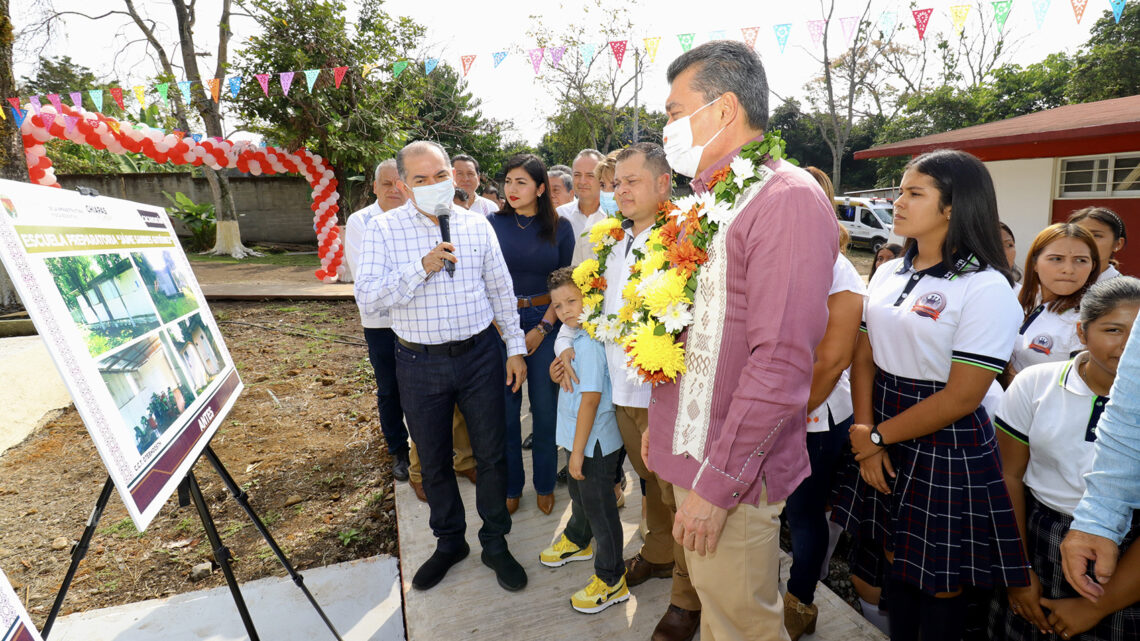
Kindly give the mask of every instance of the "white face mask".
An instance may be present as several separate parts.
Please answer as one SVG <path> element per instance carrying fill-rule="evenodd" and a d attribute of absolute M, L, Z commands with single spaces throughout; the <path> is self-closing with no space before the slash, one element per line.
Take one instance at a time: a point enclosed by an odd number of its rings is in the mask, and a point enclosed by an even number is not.
<path fill-rule="evenodd" d="M 666 125 L 663 130 L 663 146 L 668 163 L 674 171 L 692 179 L 696 174 L 705 147 L 723 131 L 723 127 L 707 141 L 700 145 L 693 145 L 693 134 L 689 118 L 719 100 L 719 96 L 695 111 Z"/>
<path fill-rule="evenodd" d="M 444 181 L 430 185 L 416 186 L 412 188 L 414 204 L 423 212 L 433 216 L 438 206 L 442 204 L 450 208 L 454 201 L 455 189 L 452 179 L 448 178 Z"/>
<path fill-rule="evenodd" d="M 618 212 L 618 205 L 617 205 L 614 192 L 600 192 L 600 207 L 609 217 Z"/>

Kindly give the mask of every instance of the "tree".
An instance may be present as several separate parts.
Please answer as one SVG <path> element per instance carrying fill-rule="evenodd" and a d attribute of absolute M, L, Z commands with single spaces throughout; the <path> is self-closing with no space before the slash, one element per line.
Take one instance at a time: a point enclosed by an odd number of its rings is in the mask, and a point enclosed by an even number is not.
<path fill-rule="evenodd" d="M 12 118 L 8 118 L 0 121 L 0 131 L 2 135 L 0 142 L 0 178 L 25 182 L 29 181 L 23 150 L 22 140 Z M 13 46 L 15 39 L 15 33 L 10 17 L 10 0 L 0 0 L 0 95 L 6 96 L 15 95 L 16 86 L 13 70 Z M 0 306 L 7 306 L 18 300 L 11 282 L 4 268 L 0 264 Z"/>
<path fill-rule="evenodd" d="M 250 10 L 263 31 L 249 39 L 240 55 L 236 70 L 247 79 L 266 70 L 349 68 L 338 89 L 331 73 L 322 72 L 311 93 L 303 86 L 294 86 L 287 95 L 277 83 L 271 84 L 268 97 L 256 85 L 240 93 L 235 104 L 247 128 L 292 151 L 304 146 L 327 159 L 333 166 L 342 203 L 351 203 L 348 176 L 364 175 L 370 184 L 376 162 L 391 157 L 417 132 L 417 116 L 426 83 L 424 76 L 406 69 L 397 79 L 390 73 L 392 61 L 407 60 L 424 30 L 408 18 L 393 18 L 382 10 L 382 0 L 363 0 L 356 23 L 349 25 L 342 0 L 250 0 Z M 383 65 L 363 76 L 363 65 Z"/>
<path fill-rule="evenodd" d="M 1093 26 L 1089 38 L 1079 51 L 1068 88 L 1068 93 L 1073 102 L 1087 102 L 1140 94 L 1140 35 L 1140 3 L 1132 2 L 1125 5 L 1118 24 L 1109 10 Z"/>
<path fill-rule="evenodd" d="M 647 110 L 644 106 L 639 106 L 636 111 L 632 105 L 615 112 L 612 118 L 600 123 L 594 116 L 609 111 L 606 105 L 593 104 L 583 108 L 580 104 L 576 106 L 563 106 L 553 115 L 548 118 L 548 128 L 539 145 L 540 154 L 548 164 L 568 164 L 581 149 L 592 148 L 608 151 L 626 146 L 635 142 L 650 142 L 661 144 L 663 128 L 668 118 L 663 112 Z M 635 119 L 637 123 L 635 141 Z"/>

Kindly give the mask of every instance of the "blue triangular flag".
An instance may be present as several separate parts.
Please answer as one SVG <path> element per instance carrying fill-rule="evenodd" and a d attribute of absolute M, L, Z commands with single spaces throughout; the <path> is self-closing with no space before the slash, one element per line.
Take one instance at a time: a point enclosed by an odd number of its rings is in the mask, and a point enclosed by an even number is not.
<path fill-rule="evenodd" d="M 102 112 L 103 108 L 104 94 L 103 90 L 96 89 L 92 89 L 88 91 L 95 105 L 98 112 Z"/>
<path fill-rule="evenodd" d="M 1110 4 L 1113 12 L 1114 18 L 1116 23 L 1119 23 L 1127 0 L 1110 0 Z"/>
<path fill-rule="evenodd" d="M 596 45 L 592 44 L 584 44 L 579 46 L 580 51 L 583 61 L 583 63 L 589 65 L 594 57 L 596 49 Z"/>
<path fill-rule="evenodd" d="M 493 53 L 494 67 L 497 67 L 505 58 L 509 53 L 506 51 L 501 51 Z"/>
<path fill-rule="evenodd" d="M 425 68 L 425 75 L 429 75 L 437 66 L 439 62 L 439 58 L 429 58 L 424 62 Z"/>
<path fill-rule="evenodd" d="M 723 30 L 716 30 L 709 33 L 709 41 L 716 40 L 723 40 L 726 36 L 726 32 Z"/>
<path fill-rule="evenodd" d="M 198 133 L 194 133 L 190 136 L 196 143 L 201 141 L 202 139 L 202 134 Z"/>
<path fill-rule="evenodd" d="M 303 71 L 306 78 L 308 90 L 311 93 L 316 80 L 320 72 L 320 69 L 311 69 Z"/>
<path fill-rule="evenodd" d="M 191 103 L 191 99 L 190 90 L 191 81 L 182 81 L 177 83 L 182 94 L 183 102 L 188 105 Z"/>
<path fill-rule="evenodd" d="M 240 90 L 242 83 L 242 77 L 238 76 L 234 76 L 229 79 L 229 89 L 232 97 L 236 98 Z"/>
<path fill-rule="evenodd" d="M 25 110 L 22 111 L 13 107 L 10 107 L 14 115 L 15 119 L 16 128 L 19 129 L 26 118 L 29 112 Z"/>

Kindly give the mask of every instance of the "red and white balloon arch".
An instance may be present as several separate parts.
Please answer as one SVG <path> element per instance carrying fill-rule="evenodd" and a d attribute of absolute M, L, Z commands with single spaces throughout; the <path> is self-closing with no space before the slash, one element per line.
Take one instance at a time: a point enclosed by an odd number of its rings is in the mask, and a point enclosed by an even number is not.
<path fill-rule="evenodd" d="M 312 187 L 312 208 L 319 246 L 317 251 L 322 265 L 314 274 L 325 283 L 335 283 L 344 265 L 344 250 L 337 223 L 338 202 L 337 181 L 328 160 L 303 148 L 290 152 L 267 146 L 261 147 L 245 141 L 234 142 L 216 138 L 197 141 L 192 137 L 165 133 L 147 126 L 118 121 L 103 114 L 61 105 L 43 105 L 34 115 L 30 111 L 20 127 L 31 183 L 59 187 L 50 158 L 46 154 L 44 143 L 54 137 L 120 154 L 128 152 L 141 153 L 157 162 L 197 166 L 205 165 L 216 170 L 231 168 L 254 175 L 284 173 L 300 173 Z"/>

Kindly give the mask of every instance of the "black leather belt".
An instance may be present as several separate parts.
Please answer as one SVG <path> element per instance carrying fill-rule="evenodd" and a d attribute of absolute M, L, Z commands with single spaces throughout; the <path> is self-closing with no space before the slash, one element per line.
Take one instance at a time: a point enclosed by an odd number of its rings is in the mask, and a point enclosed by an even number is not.
<path fill-rule="evenodd" d="M 474 347 L 477 339 L 482 332 L 463 340 L 437 344 L 421 344 L 410 342 L 398 337 L 397 338 L 398 343 L 408 349 L 420 353 L 431 355 L 456 357 L 464 355 Z"/>

